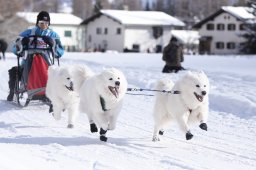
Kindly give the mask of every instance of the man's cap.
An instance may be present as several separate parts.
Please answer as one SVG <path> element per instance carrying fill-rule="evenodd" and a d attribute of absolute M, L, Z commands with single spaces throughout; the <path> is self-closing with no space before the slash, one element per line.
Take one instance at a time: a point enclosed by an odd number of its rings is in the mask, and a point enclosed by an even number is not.
<path fill-rule="evenodd" d="M 39 21 L 48 21 L 50 26 L 50 17 L 49 13 L 45 11 L 41 11 L 37 16 L 37 20 L 36 25 L 37 25 Z"/>

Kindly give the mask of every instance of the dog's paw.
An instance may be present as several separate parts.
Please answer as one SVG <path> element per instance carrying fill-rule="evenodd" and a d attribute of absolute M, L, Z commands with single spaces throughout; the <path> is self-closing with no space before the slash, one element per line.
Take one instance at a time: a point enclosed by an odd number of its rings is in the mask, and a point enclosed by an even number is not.
<path fill-rule="evenodd" d="M 101 135 L 100 138 L 101 141 L 107 142 L 107 137 L 103 135 Z"/>
<path fill-rule="evenodd" d="M 107 131 L 108 130 L 105 130 L 102 128 L 100 128 L 100 135 L 105 135 Z"/>
<path fill-rule="evenodd" d="M 155 142 L 160 141 L 160 138 L 156 136 L 153 136 L 152 141 Z"/>
<path fill-rule="evenodd" d="M 74 128 L 74 125 L 72 124 L 68 124 L 67 128 L 71 128 L 70 129 Z"/>
<path fill-rule="evenodd" d="M 201 123 L 199 126 L 201 129 L 207 131 L 207 124 L 205 123 Z"/>
<path fill-rule="evenodd" d="M 164 134 L 164 130 L 160 130 L 159 133 L 159 135 L 163 135 Z"/>
<path fill-rule="evenodd" d="M 98 131 L 98 129 L 95 123 L 91 123 L 90 125 L 90 129 L 91 133 L 99 132 Z"/>
<path fill-rule="evenodd" d="M 186 140 L 189 140 L 193 138 L 193 135 L 189 130 L 186 134 Z"/>

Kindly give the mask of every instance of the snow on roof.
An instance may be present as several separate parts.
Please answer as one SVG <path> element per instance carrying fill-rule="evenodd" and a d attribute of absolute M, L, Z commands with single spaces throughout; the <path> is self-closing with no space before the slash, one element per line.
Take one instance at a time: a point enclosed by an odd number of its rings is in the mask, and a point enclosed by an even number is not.
<path fill-rule="evenodd" d="M 163 12 L 157 11 L 136 11 L 116 10 L 101 10 L 100 12 L 105 15 L 115 19 L 116 20 L 121 23 L 127 25 L 166 25 L 185 26 L 185 23 L 176 18 L 169 15 Z"/>
<path fill-rule="evenodd" d="M 227 6 L 223 6 L 222 9 L 227 12 L 241 19 L 253 19 L 256 17 L 251 13 L 250 12 L 251 8 L 247 7 L 239 7 Z"/>
<path fill-rule="evenodd" d="M 188 30 L 171 30 L 171 35 L 177 38 L 181 43 L 186 44 L 199 44 L 199 40 L 200 36 L 198 31 Z"/>
<path fill-rule="evenodd" d="M 58 25 L 79 25 L 82 21 L 82 19 L 74 15 L 66 13 L 50 13 L 51 23 L 51 24 Z M 30 23 L 31 23 L 35 24 L 37 19 L 38 12 L 19 12 L 18 11 L 17 16 L 24 18 Z"/>
<path fill-rule="evenodd" d="M 204 24 L 209 21 L 211 21 L 217 16 L 223 13 L 224 12 L 228 13 L 233 16 L 235 17 L 242 22 L 251 22 L 256 19 L 256 17 L 249 11 L 252 11 L 252 8 L 246 7 L 240 7 L 226 6 L 222 6 L 219 10 L 202 20 L 194 25 L 193 28 L 199 28 Z"/>

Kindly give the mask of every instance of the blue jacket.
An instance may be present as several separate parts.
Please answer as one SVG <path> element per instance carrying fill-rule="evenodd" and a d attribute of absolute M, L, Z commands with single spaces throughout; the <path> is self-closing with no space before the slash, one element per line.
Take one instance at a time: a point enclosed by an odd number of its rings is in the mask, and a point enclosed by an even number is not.
<path fill-rule="evenodd" d="M 56 32 L 49 28 L 45 30 L 40 29 L 40 27 L 36 26 L 32 28 L 30 28 L 24 31 L 19 34 L 19 38 L 27 37 L 33 35 L 44 36 L 48 36 L 55 40 L 56 44 L 56 54 L 58 58 L 62 56 L 64 54 L 64 50 L 60 40 L 60 39 L 59 35 Z M 15 43 L 12 50 L 14 54 L 17 54 L 16 44 Z"/>

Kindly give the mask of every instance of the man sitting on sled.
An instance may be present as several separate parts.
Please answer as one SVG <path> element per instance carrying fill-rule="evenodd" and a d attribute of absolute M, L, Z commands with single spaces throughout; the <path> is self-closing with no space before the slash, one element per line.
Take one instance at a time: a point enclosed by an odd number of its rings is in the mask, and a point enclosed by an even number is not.
<path fill-rule="evenodd" d="M 20 34 L 17 39 L 16 42 L 13 47 L 13 53 L 17 55 L 19 57 L 24 57 L 25 50 L 34 46 L 36 47 L 34 48 L 41 48 L 40 45 L 46 44 L 51 47 L 54 48 L 52 51 L 54 50 L 54 57 L 59 58 L 64 54 L 64 50 L 61 44 L 61 42 L 58 34 L 49 28 L 50 22 L 50 18 L 49 13 L 45 11 L 41 11 L 37 16 L 36 26 L 26 30 L 21 33 Z M 9 83 L 8 81 L 10 91 L 8 96 L 7 99 L 8 101 L 12 101 L 14 96 L 15 88 L 15 82 L 18 71 L 19 78 L 21 74 L 22 74 L 24 65 L 26 64 L 30 65 L 29 60 L 23 59 L 22 63 L 20 64 L 23 66 L 18 68 L 17 66 L 12 67 L 9 71 Z M 48 55 L 46 51 L 44 54 L 40 54 L 44 56 L 48 56 L 51 54 Z M 38 37 L 42 38 L 41 44 L 39 38 L 37 38 L 38 35 Z M 48 69 L 48 65 L 52 65 L 49 62 L 47 66 Z M 32 70 L 32 66 L 30 66 L 31 68 Z M 50 51 L 47 52 L 50 53 Z"/>

